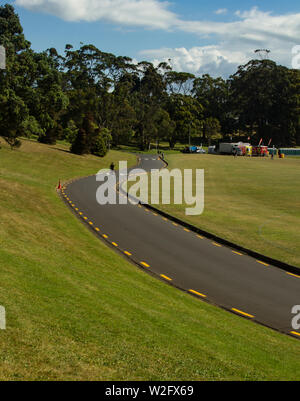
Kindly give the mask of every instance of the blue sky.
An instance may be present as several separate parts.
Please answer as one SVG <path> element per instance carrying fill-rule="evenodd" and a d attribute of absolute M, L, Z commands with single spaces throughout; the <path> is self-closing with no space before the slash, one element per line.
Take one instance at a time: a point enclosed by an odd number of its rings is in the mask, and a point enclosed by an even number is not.
<path fill-rule="evenodd" d="M 9 2 L 14 5 L 20 17 L 26 36 L 32 43 L 34 50 L 43 50 L 52 46 L 63 52 L 65 44 L 70 43 L 76 47 L 80 46 L 80 42 L 95 44 L 99 49 L 119 55 L 127 55 L 138 61 L 145 59 L 156 63 L 170 59 L 174 69 L 191 72 L 199 75 L 206 73 L 216 76 L 221 75 L 225 77 L 235 72 L 238 65 L 246 62 L 254 56 L 254 50 L 258 48 L 267 48 L 272 51 L 271 58 L 284 65 L 291 66 L 292 57 L 291 50 L 293 46 L 300 45 L 300 4 L 294 0 L 287 2 L 266 0 L 262 1 L 248 0 L 241 2 L 234 0 L 229 1 L 211 0 L 210 2 L 198 0 L 175 0 L 167 2 L 159 0 L 14 0 Z M 0 4 L 4 4 L 8 1 L 0 0 Z"/>

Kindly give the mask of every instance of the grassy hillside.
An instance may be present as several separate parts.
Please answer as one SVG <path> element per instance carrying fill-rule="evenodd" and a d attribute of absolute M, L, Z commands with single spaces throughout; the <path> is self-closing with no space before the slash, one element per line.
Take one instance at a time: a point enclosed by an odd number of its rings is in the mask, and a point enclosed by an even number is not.
<path fill-rule="evenodd" d="M 203 215 L 189 217 L 185 215 L 185 205 L 164 205 L 160 206 L 163 210 L 205 230 L 227 239 L 238 244 L 269 256 L 300 267 L 300 185 L 300 158 L 292 157 L 283 159 L 234 157 L 228 156 L 200 155 L 184 155 L 167 155 L 169 168 L 192 169 L 205 169 L 205 210 Z"/>
<path fill-rule="evenodd" d="M 120 157 L 124 160 L 124 153 L 112 152 L 104 159 L 71 155 L 60 148 L 26 142 L 21 149 L 13 152 L 4 145 L 0 151 L 0 303 L 7 309 L 7 331 L 0 331 L 0 380 L 40 380 L 61 379 L 88 380 L 92 379 L 109 380 L 143 379 L 147 380 L 260 379 L 300 379 L 300 342 L 250 322 L 193 298 L 147 275 L 108 248 L 91 233 L 74 217 L 58 197 L 54 189 L 58 178 L 64 179 L 91 174 Z M 133 156 L 128 156 L 129 162 L 134 163 Z"/>

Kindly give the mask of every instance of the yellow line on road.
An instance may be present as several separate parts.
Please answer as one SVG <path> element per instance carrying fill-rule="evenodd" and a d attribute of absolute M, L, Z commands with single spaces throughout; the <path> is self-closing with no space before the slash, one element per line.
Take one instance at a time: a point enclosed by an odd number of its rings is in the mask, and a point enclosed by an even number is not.
<path fill-rule="evenodd" d="M 125 254 L 128 256 L 132 256 L 132 254 L 130 252 L 126 251 L 124 251 L 124 255 Z"/>
<path fill-rule="evenodd" d="M 103 235 L 103 236 L 106 240 L 108 237 L 108 236 L 104 234 Z"/>
<path fill-rule="evenodd" d="M 95 227 L 95 230 L 98 232 L 101 230 L 97 227 Z"/>
<path fill-rule="evenodd" d="M 223 246 L 215 242 L 213 242 L 213 245 L 218 247 L 222 247 Z"/>
<path fill-rule="evenodd" d="M 243 256 L 243 254 L 235 251 L 231 251 L 235 254 L 241 256 Z"/>
<path fill-rule="evenodd" d="M 93 223 L 91 222 L 88 223 L 91 225 L 93 225 Z"/>
<path fill-rule="evenodd" d="M 118 244 L 114 242 L 112 242 L 112 245 L 116 247 L 118 247 Z"/>
<path fill-rule="evenodd" d="M 300 278 L 300 276 L 298 275 L 293 274 L 291 273 L 287 273 L 288 275 L 298 278 Z"/>
<path fill-rule="evenodd" d="M 191 290 L 188 291 L 190 292 L 201 297 L 206 298 L 207 296 L 203 294 L 191 289 Z"/>
<path fill-rule="evenodd" d="M 189 232 L 190 232 L 190 230 L 186 228 L 184 228 L 184 231 Z"/>
<path fill-rule="evenodd" d="M 204 237 L 200 235 L 197 235 L 198 238 L 203 239 L 204 239 Z"/>
<path fill-rule="evenodd" d="M 166 276 L 162 274 L 161 273 L 161 277 L 169 281 L 172 281 L 172 279 L 167 276 Z"/>
<path fill-rule="evenodd" d="M 139 263 L 145 267 L 149 268 L 151 266 L 145 262 L 141 262 Z"/>
<path fill-rule="evenodd" d="M 292 334 L 300 337 L 300 333 L 293 331 L 289 332 Z"/>
<path fill-rule="evenodd" d="M 232 311 L 236 312 L 237 313 L 250 318 L 254 318 L 254 316 L 250 314 L 244 312 L 240 310 L 233 308 L 232 307 Z"/>
<path fill-rule="evenodd" d="M 86 217 L 84 217 L 84 220 L 88 220 L 88 218 Z"/>
<path fill-rule="evenodd" d="M 257 260 L 257 262 L 265 266 L 269 266 L 269 264 L 267 264 L 261 261 Z"/>
<path fill-rule="evenodd" d="M 173 222 L 172 224 L 177 227 L 178 227 L 178 224 Z"/>

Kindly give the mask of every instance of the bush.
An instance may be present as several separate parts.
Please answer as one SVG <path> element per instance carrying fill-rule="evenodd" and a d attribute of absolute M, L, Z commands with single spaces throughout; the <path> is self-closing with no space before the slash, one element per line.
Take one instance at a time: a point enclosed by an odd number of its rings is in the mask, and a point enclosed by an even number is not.
<path fill-rule="evenodd" d="M 90 153 L 90 150 L 88 144 L 87 137 L 86 133 L 84 129 L 80 129 L 77 134 L 73 143 L 72 143 L 70 151 L 75 154 L 81 155 Z"/>
<path fill-rule="evenodd" d="M 107 147 L 105 143 L 105 141 L 102 135 L 100 130 L 99 129 L 99 133 L 94 140 L 94 141 L 91 148 L 91 153 L 95 155 L 100 157 L 104 157 L 106 155 L 107 151 Z"/>

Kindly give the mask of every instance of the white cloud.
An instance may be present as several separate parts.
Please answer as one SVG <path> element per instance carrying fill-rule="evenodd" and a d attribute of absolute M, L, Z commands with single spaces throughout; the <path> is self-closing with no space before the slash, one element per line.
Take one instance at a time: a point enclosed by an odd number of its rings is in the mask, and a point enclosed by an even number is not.
<path fill-rule="evenodd" d="M 182 48 L 177 48 L 173 49 L 169 48 L 165 48 L 149 50 L 145 50 L 139 53 L 143 56 L 150 58 L 155 65 L 158 65 L 161 61 L 170 62 L 174 70 L 179 71 L 184 71 L 199 75 L 207 73 L 213 76 L 217 76 L 221 75 L 228 76 L 232 73 L 241 62 L 245 62 L 248 60 L 243 53 L 237 50 L 235 51 L 228 51 L 217 45 L 212 45 L 210 46 L 194 47 L 190 49 Z"/>
<path fill-rule="evenodd" d="M 141 26 L 149 28 L 162 29 L 168 29 L 176 22 L 177 18 L 175 14 L 168 10 L 169 3 L 156 0 L 15 0 L 15 5 L 23 7 L 32 11 L 42 12 L 51 14 L 61 18 L 67 21 L 86 21 L 91 22 L 99 20 L 106 20 L 118 24 L 129 26 Z"/>
<path fill-rule="evenodd" d="M 290 67 L 292 60 L 291 48 L 295 45 L 300 44 L 300 13 L 275 16 L 268 12 L 263 12 L 254 7 L 251 10 L 242 12 L 239 11 L 235 13 L 237 20 L 233 22 L 197 21 L 181 21 L 177 23 L 177 28 L 183 31 L 197 34 L 201 37 L 208 38 L 215 44 L 210 46 L 195 47 L 190 49 L 154 49 L 150 51 L 143 52 L 144 55 L 149 55 L 154 61 L 165 60 L 171 57 L 173 65 L 176 70 L 187 71 L 192 72 L 197 74 L 208 73 L 212 75 L 218 75 L 227 76 L 234 72 L 237 66 L 245 63 L 255 57 L 254 50 L 261 48 L 271 49 L 270 58 L 282 64 Z M 166 52 L 167 56 L 163 56 L 163 52 Z"/>
<path fill-rule="evenodd" d="M 226 14 L 227 14 L 228 10 L 226 8 L 222 8 L 217 10 L 216 9 L 215 14 L 219 15 Z"/>
<path fill-rule="evenodd" d="M 121 26 L 138 26 L 148 29 L 157 29 L 194 34 L 206 40 L 211 46 L 202 46 L 189 49 L 154 49 L 143 53 L 154 60 L 159 61 L 168 59 L 170 54 L 176 68 L 193 72 L 203 71 L 208 72 L 213 71 L 217 74 L 227 74 L 231 67 L 234 73 L 234 67 L 254 57 L 254 49 L 265 48 L 272 50 L 271 58 L 290 67 L 292 59 L 291 50 L 294 45 L 298 45 L 300 41 L 300 13 L 294 13 L 278 15 L 274 15 L 270 12 L 264 12 L 255 7 L 247 11 L 238 11 L 234 14 L 235 20 L 230 22 L 214 21 L 189 21 L 181 18 L 170 10 L 168 2 L 159 0 L 15 0 L 15 4 L 33 11 L 49 13 L 68 21 L 90 21 L 105 20 Z M 221 15 L 226 12 L 224 8 L 215 12 Z"/>

